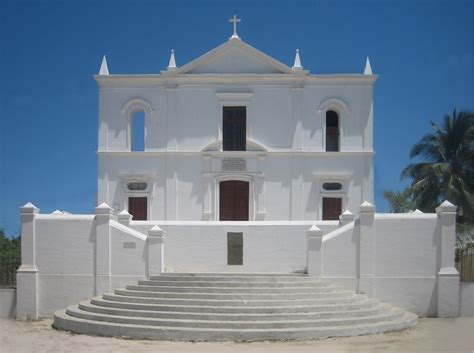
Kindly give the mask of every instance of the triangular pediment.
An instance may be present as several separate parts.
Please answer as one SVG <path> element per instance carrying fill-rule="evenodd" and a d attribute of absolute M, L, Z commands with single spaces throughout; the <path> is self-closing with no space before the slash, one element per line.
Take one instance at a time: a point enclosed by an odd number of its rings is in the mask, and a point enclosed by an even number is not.
<path fill-rule="evenodd" d="M 291 68 L 247 44 L 239 39 L 230 39 L 230 40 L 178 69 L 175 72 L 179 74 L 283 74 L 292 73 Z"/>

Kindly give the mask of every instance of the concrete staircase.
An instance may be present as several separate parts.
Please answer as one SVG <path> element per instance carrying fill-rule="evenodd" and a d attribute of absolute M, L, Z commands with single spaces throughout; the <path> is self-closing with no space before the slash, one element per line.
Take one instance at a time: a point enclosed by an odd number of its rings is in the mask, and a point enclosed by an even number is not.
<path fill-rule="evenodd" d="M 262 274 L 193 274 L 167 273 L 158 277 L 154 277 L 114 291 L 56 312 L 54 316 L 54 327 L 72 332 L 96 335 L 168 340 L 205 341 L 223 341 L 228 340 L 241 341 L 307 339 L 368 334 L 400 330 L 416 326 L 417 316 L 403 310 L 342 288 L 329 282 L 317 280 L 306 275 Z"/>

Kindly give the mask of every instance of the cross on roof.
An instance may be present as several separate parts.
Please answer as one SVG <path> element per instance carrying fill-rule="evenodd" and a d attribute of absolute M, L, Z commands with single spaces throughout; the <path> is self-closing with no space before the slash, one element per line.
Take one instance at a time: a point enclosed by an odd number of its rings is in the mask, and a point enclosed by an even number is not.
<path fill-rule="evenodd" d="M 229 22 L 233 22 L 233 29 L 234 31 L 232 36 L 230 37 L 233 38 L 239 38 L 239 37 L 236 30 L 237 26 L 237 23 L 241 22 L 241 19 L 237 18 L 238 17 L 234 14 L 233 18 L 229 20 Z"/>

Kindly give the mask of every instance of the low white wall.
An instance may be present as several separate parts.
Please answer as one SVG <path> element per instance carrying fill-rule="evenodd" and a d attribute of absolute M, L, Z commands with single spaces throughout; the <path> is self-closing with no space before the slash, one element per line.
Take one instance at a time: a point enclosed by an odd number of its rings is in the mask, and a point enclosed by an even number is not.
<path fill-rule="evenodd" d="M 153 225 L 157 225 L 167 233 L 164 245 L 165 251 L 165 272 L 280 272 L 289 273 L 297 271 L 304 271 L 306 267 L 306 230 L 316 222 L 158 222 L 137 221 L 131 223 L 131 227 L 138 230 L 142 233 L 146 233 Z M 243 232 L 243 265 L 227 265 L 227 232 Z M 336 228 L 339 223 L 334 221 L 317 222 L 322 231 L 328 232 Z"/>
<path fill-rule="evenodd" d="M 474 282 L 461 282 L 460 295 L 461 298 L 460 303 L 460 315 L 463 316 L 474 316 Z"/>
<path fill-rule="evenodd" d="M 38 215 L 35 223 L 36 229 L 35 256 L 38 273 L 38 316 L 50 316 L 55 311 L 77 302 L 87 299 L 97 294 L 95 279 L 96 247 L 96 229 L 94 215 Z M 112 221 L 110 226 L 111 280 L 112 288 L 122 287 L 145 277 L 146 260 L 145 253 L 146 236 L 137 234 L 131 230 L 127 233 L 121 225 L 116 222 Z"/>
<path fill-rule="evenodd" d="M 0 318 L 5 319 L 12 319 L 16 317 L 16 289 L 12 288 L 0 288 Z"/>
<path fill-rule="evenodd" d="M 335 221 L 226 222 L 204 221 L 130 221 L 122 217 L 120 223 L 115 221 L 110 208 L 104 204 L 96 209 L 97 215 L 33 215 L 34 227 L 26 225 L 21 233 L 25 240 L 35 239 L 22 245 L 22 262 L 39 272 L 25 270 L 19 278 L 18 296 L 22 309 L 18 309 L 19 316 L 49 316 L 56 310 L 106 291 L 129 284 L 146 277 L 149 265 L 147 239 L 148 230 L 157 225 L 166 232 L 164 244 L 165 272 L 273 272 L 288 273 L 306 270 L 308 251 L 306 233 L 313 224 L 323 231 L 320 250 L 321 277 L 338 283 L 423 316 L 435 316 L 439 314 L 440 299 L 445 299 L 439 290 L 439 268 L 449 269 L 449 262 L 443 267 L 441 255 L 442 239 L 451 239 L 454 248 L 454 225 L 441 225 L 440 217 L 435 214 L 365 214 L 365 222 L 358 218 L 342 227 Z M 229 232 L 243 232 L 243 265 L 227 266 L 227 236 Z M 458 286 L 448 298 L 461 297 L 461 314 L 472 315 L 474 304 L 473 286 L 463 283 L 460 294 Z M 448 314 L 459 313 L 459 306 L 454 302 Z M 453 248 L 443 251 L 449 261 Z M 455 273 L 450 272 L 450 281 L 456 280 Z"/>
<path fill-rule="evenodd" d="M 440 225 L 436 214 L 374 214 L 373 274 L 363 279 L 371 283 L 373 297 L 413 312 L 420 316 L 435 316 L 437 312 L 437 276 L 440 266 Z M 335 230 L 322 238 L 322 261 L 321 266 L 323 278 L 340 283 L 348 288 L 358 290 L 360 265 L 360 240 L 361 234 L 360 223 L 357 218 L 355 221 Z"/>
<path fill-rule="evenodd" d="M 359 231 L 358 226 L 354 227 L 354 222 L 351 222 L 329 234 L 322 238 L 322 259 L 321 268 L 322 276 L 327 279 L 341 284 L 348 288 L 355 289 L 357 284 L 358 254 L 358 243 Z"/>
<path fill-rule="evenodd" d="M 376 232 L 374 253 L 375 261 L 375 283 L 374 297 L 413 312 L 420 316 L 436 316 L 437 310 L 437 290 L 436 285 L 439 266 L 440 226 L 436 214 L 417 214 L 385 215 L 381 214 L 375 216 L 375 228 Z"/>

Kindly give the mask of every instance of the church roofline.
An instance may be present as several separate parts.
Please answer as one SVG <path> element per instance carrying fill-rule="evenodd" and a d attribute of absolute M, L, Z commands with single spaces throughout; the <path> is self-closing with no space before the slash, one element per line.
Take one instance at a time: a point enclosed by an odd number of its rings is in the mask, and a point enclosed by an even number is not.
<path fill-rule="evenodd" d="M 166 70 L 160 71 L 164 75 L 174 75 L 187 73 L 201 65 L 205 64 L 232 47 L 238 47 L 244 51 L 258 58 L 282 73 L 287 74 L 295 74 L 295 72 L 288 66 L 246 43 L 237 37 L 231 37 L 230 39 L 218 46 L 177 69 L 172 71 Z"/>
<path fill-rule="evenodd" d="M 309 74 L 304 76 L 287 74 L 234 74 L 194 74 L 172 75 L 150 74 L 110 74 L 106 76 L 102 75 L 93 75 L 94 79 L 101 85 L 112 84 L 110 85 L 147 84 L 169 85 L 178 84 L 201 84 L 228 83 L 228 82 L 245 84 L 250 83 L 279 84 L 290 84 L 311 85 L 326 84 L 330 85 L 334 84 L 363 85 L 373 85 L 378 78 L 378 75 L 357 74 Z"/>

